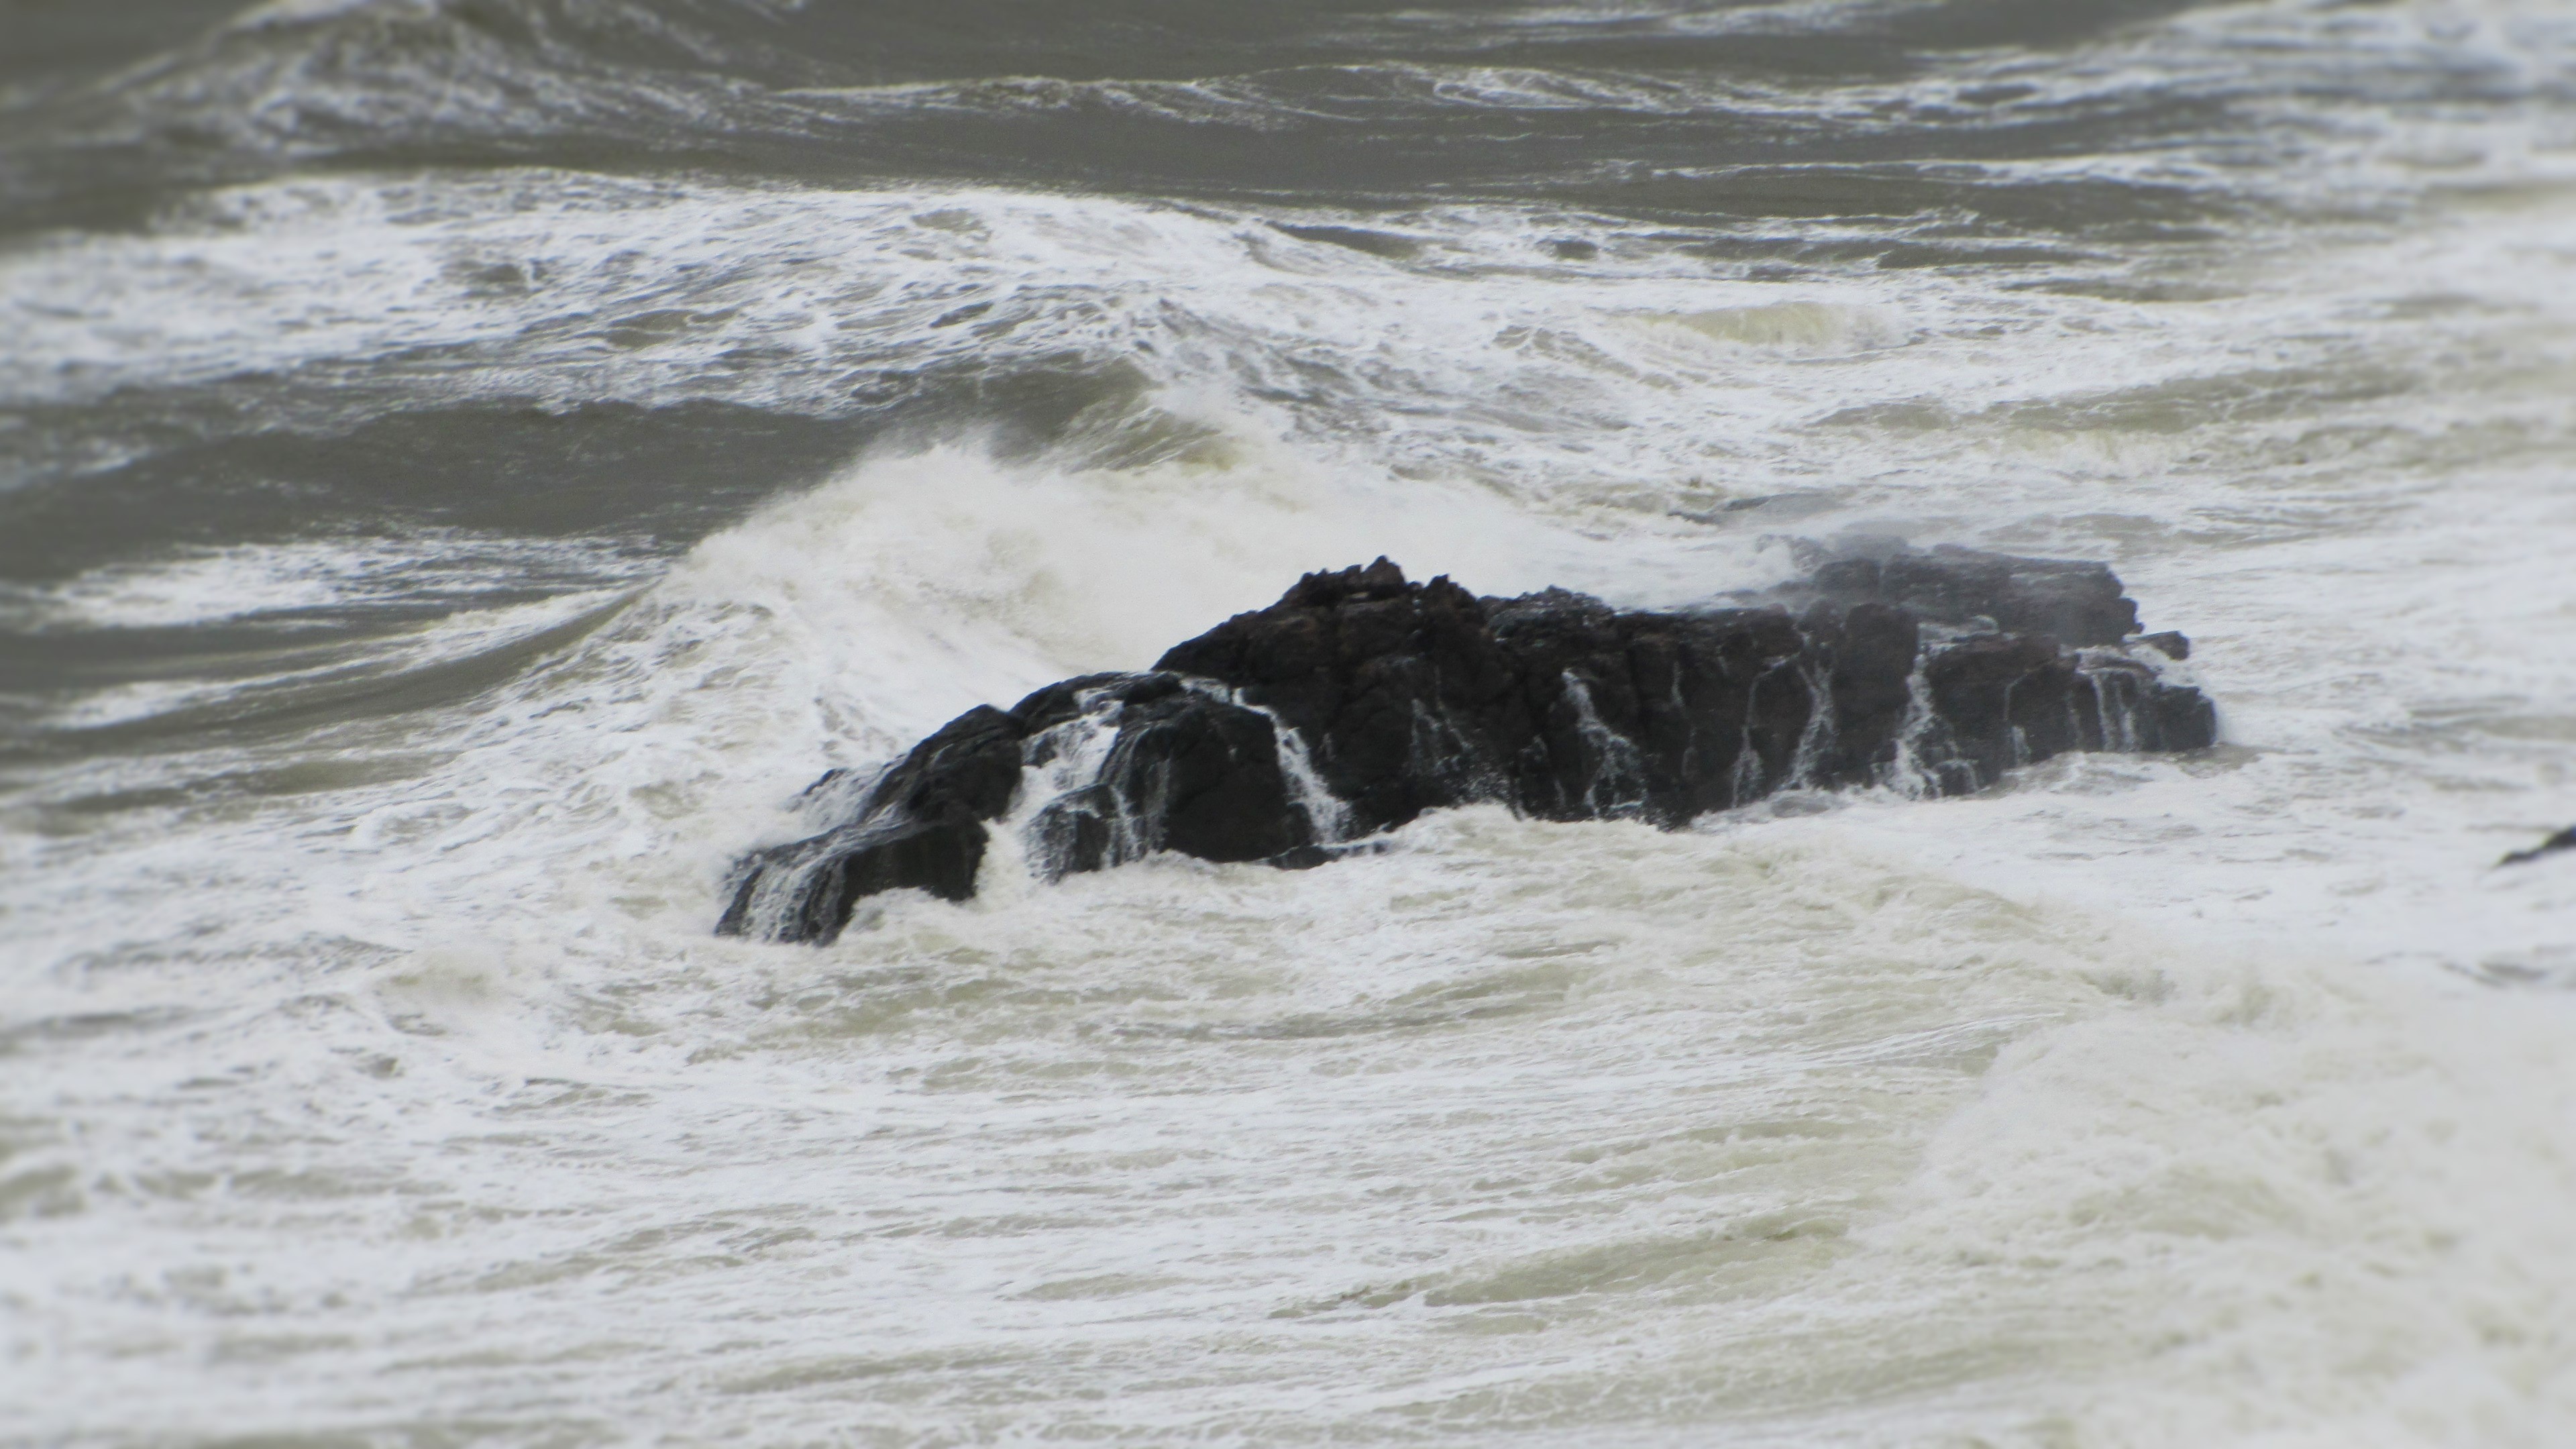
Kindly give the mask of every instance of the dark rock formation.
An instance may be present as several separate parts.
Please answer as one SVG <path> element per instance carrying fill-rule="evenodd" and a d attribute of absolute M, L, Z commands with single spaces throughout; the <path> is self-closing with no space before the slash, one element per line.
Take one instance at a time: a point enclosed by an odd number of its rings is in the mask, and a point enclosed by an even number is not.
<path fill-rule="evenodd" d="M 1091 722 L 1114 729 L 1109 749 L 1089 784 L 1077 784 L 1046 803 L 1033 820 L 1033 859 L 1049 877 L 1111 866 L 1167 849 L 1218 862 L 1263 860 L 1316 842 L 1315 825 L 1296 799 L 1283 765 L 1277 728 L 1272 717 L 1198 688 L 1176 674 L 1159 672 L 1135 676 L 1096 676 L 1052 686 L 1013 711 L 1030 722 L 1032 764 L 1044 767 L 1074 742 L 1058 738 Z"/>
<path fill-rule="evenodd" d="M 1873 555 L 1831 556 L 1809 545 L 1804 561 L 1813 571 L 1809 584 L 1783 592 L 1806 593 L 1847 604 L 1866 600 L 1889 603 L 1925 619 L 1960 625 L 1979 623 L 1996 632 L 2045 635 L 2071 647 L 2117 646 L 2138 632 L 2137 612 L 2113 572 L 2099 563 L 2017 558 L 1944 545 L 1919 553 L 1891 541 Z"/>
<path fill-rule="evenodd" d="M 1093 675 L 1048 686 L 1006 712 L 981 706 L 941 729 L 846 803 L 838 829 L 750 857 L 719 932 L 788 940 L 831 940 L 866 894 L 910 886 L 952 900 L 970 896 L 995 821 L 1018 832 L 1032 868 L 1049 879 L 1173 850 L 1211 860 L 1307 865 L 1434 808 L 1489 800 L 1544 819 L 1638 818 L 1668 827 L 1784 789 L 1879 785 L 1922 796 L 1973 791 L 2014 767 L 2070 750 L 2183 750 L 2214 742 L 2211 704 L 2127 651 L 2137 613 L 2107 567 L 1942 549 L 1919 553 L 1891 546 L 1872 557 L 1817 557 L 1809 580 L 1771 594 L 1690 612 L 1626 612 L 1560 589 L 1509 600 L 1478 598 L 1445 578 L 1414 584 L 1390 561 L 1303 577 L 1281 600 L 1171 649 L 1149 673 Z M 2160 657 L 2180 659 L 2188 643 L 2173 634 L 2152 639 Z"/>
<path fill-rule="evenodd" d="M 2531 862 L 2553 853 L 2576 849 L 2576 827 L 2570 827 L 2555 834 L 2537 846 L 2524 850 L 2509 853 L 2499 860 L 2498 865 L 2511 865 Z"/>
<path fill-rule="evenodd" d="M 2132 643 L 2152 648 L 2177 662 L 2189 660 L 2191 651 L 2190 639 L 2178 631 L 2164 631 L 2138 636 Z"/>

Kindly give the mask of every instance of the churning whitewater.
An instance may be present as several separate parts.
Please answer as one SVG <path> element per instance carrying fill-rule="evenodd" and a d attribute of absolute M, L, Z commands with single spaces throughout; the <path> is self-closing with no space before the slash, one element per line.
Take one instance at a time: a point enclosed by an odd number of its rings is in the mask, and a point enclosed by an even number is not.
<path fill-rule="evenodd" d="M 2558 1446 L 2576 1425 L 2576 852 L 2497 864 L 2576 822 L 2576 20 L 2547 0 L 1491 4 L 727 0 L 144 0 L 0 15 L 0 1444 L 36 1446 L 1206 1443 L 1977 1446 Z M 1535 712 L 1484 781 L 1386 810 L 1282 684 L 1173 647 L 1380 555 L 1403 564 L 1314 608 L 1430 598 L 1507 644 L 1529 595 L 1606 629 L 1745 629 L 1802 712 L 1755 750 L 1661 759 L 1586 668 L 1514 664 Z M 2062 752 L 1957 725 L 1958 789 L 1919 782 L 1940 651 L 2038 631 L 1986 616 L 1905 621 L 1873 687 L 1836 696 L 1863 606 L 1817 585 L 1819 560 L 1967 557 L 2104 565 L 2143 629 L 2029 655 L 2096 693 Z M 965 890 L 876 889 L 818 931 L 715 928 L 793 851 L 946 723 L 1072 681 L 1094 691 L 979 840 Z M 1049 804 L 1113 785 L 1118 715 L 1187 694 L 1268 743 L 1263 847 L 1175 848 L 1122 803 L 1095 840 Z M 2148 692 L 2207 710 L 2193 738 L 2138 735 Z M 1583 762 L 1562 809 L 1529 792 L 1520 759 Z M 1759 689 L 1706 713 L 1751 742 Z"/>

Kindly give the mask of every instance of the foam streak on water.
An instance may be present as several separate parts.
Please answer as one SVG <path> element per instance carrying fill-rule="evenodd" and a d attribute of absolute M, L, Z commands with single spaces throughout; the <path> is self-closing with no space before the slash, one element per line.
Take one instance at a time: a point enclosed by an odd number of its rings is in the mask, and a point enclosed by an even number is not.
<path fill-rule="evenodd" d="M 0 57 L 0 1444 L 1259 1443 L 2549 1447 L 2576 1432 L 2575 861 L 2492 865 L 2576 818 L 2576 606 L 2563 561 L 2576 528 L 2575 42 L 2547 4 L 2085 6 L 1153 7 L 954 24 L 824 6 L 355 0 L 198 18 L 149 43 L 53 16 L 54 75 Z M 961 710 L 1157 655 L 1312 570 L 1387 556 L 1495 595 L 1564 584 L 1628 606 L 1681 606 L 1793 573 L 1791 539 L 1886 535 L 2110 562 L 2219 707 L 2226 744 L 2200 757 L 2061 756 L 1970 798 L 1793 789 L 1673 832 L 1450 811 L 1306 872 L 1158 858 L 1046 883 L 1008 831 L 973 903 L 883 896 L 819 950 L 714 937 L 735 861 L 823 827 L 796 791 L 832 766 L 861 779 Z"/>

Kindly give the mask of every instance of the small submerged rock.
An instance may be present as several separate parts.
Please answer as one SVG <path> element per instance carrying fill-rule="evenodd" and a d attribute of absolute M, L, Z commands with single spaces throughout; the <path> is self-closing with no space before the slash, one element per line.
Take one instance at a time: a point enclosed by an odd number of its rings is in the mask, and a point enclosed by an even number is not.
<path fill-rule="evenodd" d="M 2571 827 L 2553 835 L 2535 847 L 2508 853 L 2497 863 L 2501 866 L 2528 863 L 2554 853 L 2576 849 L 2576 827 Z"/>
<path fill-rule="evenodd" d="M 1892 545 L 1871 557 L 1812 555 L 1806 581 L 1696 611 L 1619 611 L 1592 597 L 1556 589 L 1512 599 L 1480 598 L 1444 577 L 1413 583 L 1390 561 L 1307 575 L 1271 607 L 1239 615 L 1168 651 L 1150 672 L 1089 675 L 1048 686 L 1006 711 L 982 706 L 954 720 L 859 790 L 835 772 L 814 788 L 845 792 L 836 829 L 748 857 L 718 932 L 784 941 L 831 941 L 869 894 L 912 887 L 952 901 L 971 897 L 992 830 L 1016 830 L 1033 869 L 1050 880 L 1171 850 L 1213 861 L 1316 865 L 1430 809 L 1488 801 L 1549 820 L 1638 819 L 1669 827 L 1785 789 L 1884 786 L 1921 797 L 1972 792 L 2014 767 L 2072 750 L 2173 751 L 2214 743 L 2215 711 L 2198 690 L 2164 681 L 2157 664 L 2188 654 L 2182 635 L 2139 636 L 2136 609 L 2106 566 Z"/>

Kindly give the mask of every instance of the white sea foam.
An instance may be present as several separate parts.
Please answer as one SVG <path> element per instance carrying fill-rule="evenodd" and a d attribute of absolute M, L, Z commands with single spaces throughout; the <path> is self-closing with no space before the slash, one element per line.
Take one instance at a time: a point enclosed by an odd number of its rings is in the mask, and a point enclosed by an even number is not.
<path fill-rule="evenodd" d="M 287 540 L 257 545 L 189 549 L 148 563 L 128 562 L 93 568 L 65 582 L 41 588 L 21 585 L 0 592 L 0 625 L 26 634 L 111 629 L 163 629 L 236 621 L 289 622 L 353 608 L 407 606 L 418 612 L 532 586 L 536 581 L 585 583 L 636 575 L 642 566 L 611 543 L 482 536 L 451 530 L 425 530 L 381 540 Z"/>

